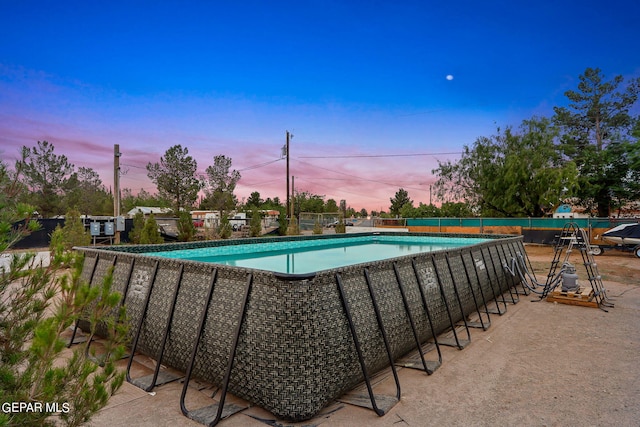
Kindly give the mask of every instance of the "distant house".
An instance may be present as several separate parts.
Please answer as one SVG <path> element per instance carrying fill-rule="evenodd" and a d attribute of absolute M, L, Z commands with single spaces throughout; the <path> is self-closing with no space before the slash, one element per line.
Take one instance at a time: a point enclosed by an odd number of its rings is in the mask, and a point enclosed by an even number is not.
<path fill-rule="evenodd" d="M 590 215 L 581 208 L 576 208 L 568 204 L 562 204 L 555 210 L 553 214 L 553 218 L 588 218 Z"/>
<path fill-rule="evenodd" d="M 145 218 L 152 214 L 155 216 L 161 216 L 170 214 L 172 212 L 171 208 L 152 207 L 138 206 L 134 207 L 134 208 L 127 212 L 127 217 L 133 218 L 138 212 L 142 212 Z"/>

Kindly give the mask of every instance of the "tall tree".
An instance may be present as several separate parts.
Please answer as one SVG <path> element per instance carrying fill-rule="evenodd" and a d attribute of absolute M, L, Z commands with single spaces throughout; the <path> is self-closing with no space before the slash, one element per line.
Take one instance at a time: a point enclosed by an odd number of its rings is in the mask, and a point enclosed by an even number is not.
<path fill-rule="evenodd" d="M 54 154 L 55 146 L 46 141 L 38 141 L 37 146 L 30 148 L 23 146 L 21 159 L 16 163 L 16 170 L 20 170 L 24 178 L 25 183 L 31 192 L 28 202 L 32 203 L 43 217 L 47 217 L 64 213 L 64 207 L 61 202 L 62 191 L 74 169 L 74 165 L 68 162 L 67 156 Z"/>
<path fill-rule="evenodd" d="M 319 195 L 311 193 L 307 191 L 296 191 L 294 197 L 294 210 L 297 217 L 300 212 L 307 212 L 320 213 L 324 211 L 324 195 Z"/>
<path fill-rule="evenodd" d="M 223 155 L 216 155 L 214 158 L 214 164 L 207 167 L 206 172 L 207 177 L 205 189 L 205 193 L 206 197 L 201 205 L 201 208 L 217 210 L 222 212 L 234 209 L 238 203 L 234 193 L 237 182 L 241 179 L 241 174 L 235 170 L 231 170 L 232 159 Z"/>
<path fill-rule="evenodd" d="M 543 215 L 563 200 L 573 194 L 577 180 L 575 165 L 571 162 L 563 162 L 555 144 L 558 133 L 547 118 L 534 118 L 523 122 L 517 131 L 510 128 L 491 137 L 479 137 L 472 148 L 465 146 L 460 160 L 454 163 L 450 162 L 439 163 L 439 167 L 432 172 L 439 177 L 435 185 L 437 198 L 444 201 L 464 201 L 483 216 L 499 216 L 514 217 L 529 216 L 538 217 Z"/>
<path fill-rule="evenodd" d="M 610 214 L 610 210 L 617 203 L 624 203 L 638 196 L 637 189 L 632 185 L 640 172 L 632 159 L 637 158 L 640 148 L 633 136 L 633 131 L 638 119 L 633 117 L 630 112 L 637 101 L 640 90 L 640 78 L 633 79 L 623 88 L 624 80 L 622 76 L 616 76 L 607 82 L 600 69 L 587 68 L 583 75 L 579 75 L 578 91 L 569 90 L 564 93 L 570 102 L 568 107 L 555 107 L 554 121 L 562 128 L 562 149 L 565 155 L 576 163 L 580 174 L 580 187 L 578 196 L 586 207 L 593 205 L 597 211 L 598 216 L 605 217 Z"/>
<path fill-rule="evenodd" d="M 195 159 L 188 155 L 188 148 L 184 148 L 180 145 L 174 145 L 167 150 L 164 156 L 160 158 L 160 163 L 147 163 L 147 175 L 157 187 L 160 196 L 172 201 L 172 207 L 177 215 L 182 208 L 190 210 L 196 201 L 198 193 L 203 186 L 201 178 L 196 175 L 197 169 L 197 163 Z"/>
<path fill-rule="evenodd" d="M 335 213 L 339 211 L 339 208 L 335 199 L 328 199 L 325 204 L 324 211 L 328 213 Z"/>
<path fill-rule="evenodd" d="M 249 209 L 253 207 L 256 208 L 260 208 L 264 202 L 261 198 L 259 192 L 255 191 L 250 194 L 250 196 L 247 200 L 245 206 Z"/>
<path fill-rule="evenodd" d="M 77 172 L 74 172 L 69 178 L 65 185 L 65 196 L 64 201 L 67 211 L 77 209 L 81 214 L 104 215 L 113 215 L 113 196 L 107 191 L 102 182 L 98 173 L 91 168 L 79 167 Z"/>
<path fill-rule="evenodd" d="M 390 198 L 390 202 L 391 204 L 389 209 L 391 214 L 395 216 L 400 215 L 400 212 L 405 205 L 408 204 L 413 208 L 413 201 L 409 197 L 408 192 L 401 187 L 396 193 L 394 198 Z M 409 208 L 405 208 L 406 211 Z"/>

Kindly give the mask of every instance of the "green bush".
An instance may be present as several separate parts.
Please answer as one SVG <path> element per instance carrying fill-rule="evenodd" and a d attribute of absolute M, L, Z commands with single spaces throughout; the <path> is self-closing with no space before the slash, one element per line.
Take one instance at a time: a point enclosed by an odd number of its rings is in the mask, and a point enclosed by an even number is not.
<path fill-rule="evenodd" d="M 319 221 L 317 219 L 314 224 L 313 233 L 314 234 L 323 234 L 323 228 Z"/>
<path fill-rule="evenodd" d="M 292 217 L 289 223 L 289 225 L 287 229 L 287 235 L 299 235 L 300 231 L 298 223 L 296 218 Z"/>
<path fill-rule="evenodd" d="M 250 236 L 253 237 L 257 237 L 261 236 L 262 230 L 262 218 L 260 213 L 257 209 L 253 209 L 252 215 L 250 223 Z"/>
<path fill-rule="evenodd" d="M 145 222 L 144 214 L 140 210 L 134 215 L 133 222 L 133 226 L 129 234 L 129 239 L 130 243 L 135 244 L 140 244 L 143 228 L 144 230 Z"/>
<path fill-rule="evenodd" d="M 226 214 L 224 214 L 221 218 L 220 223 L 217 230 L 218 236 L 222 239 L 227 239 L 231 237 L 232 233 L 232 227 Z"/>
<path fill-rule="evenodd" d="M 151 214 L 146 220 L 140 236 L 140 244 L 157 244 L 165 242 L 158 229 L 158 225 L 153 214 Z"/>
<path fill-rule="evenodd" d="M 192 241 L 196 233 L 196 229 L 193 223 L 193 220 L 190 212 L 184 211 L 180 211 L 178 218 L 177 229 L 178 227 L 178 235 L 177 239 L 183 242 Z"/>
<path fill-rule="evenodd" d="M 43 408 L 36 411 L 0 412 L 0 426 L 48 426 L 59 425 L 76 426 L 87 423 L 95 413 L 106 405 L 109 399 L 122 385 L 125 373 L 117 370 L 115 362 L 122 357 L 127 334 L 123 311 L 120 307 L 121 294 L 111 292 L 112 275 L 110 271 L 102 285 L 91 287 L 81 279 L 82 257 L 71 251 L 64 251 L 65 239 L 73 240 L 71 236 L 83 238 L 79 233 L 72 232 L 65 236 L 64 228 L 57 230 L 54 255 L 48 267 L 36 262 L 35 253 L 8 253 L 14 244 L 38 226 L 29 219 L 33 209 L 15 202 L 20 193 L 8 191 L 7 175 L 0 175 L 0 255 L 9 259 L 8 268 L 2 268 L 0 276 L 0 404 L 41 403 Z M 65 344 L 59 336 L 81 318 L 88 319 L 92 324 L 87 343 L 67 353 Z M 88 347 L 99 323 L 107 332 L 102 355 L 98 356 L 92 352 L 96 347 Z M 63 269 L 63 260 L 74 266 L 70 273 Z M 18 220 L 24 220 L 23 225 L 13 226 Z M 75 230 L 71 220 L 68 229 Z M 55 412 L 54 404 L 60 405 Z"/>
<path fill-rule="evenodd" d="M 78 210 L 72 209 L 65 216 L 65 222 L 63 227 L 57 226 L 51 236 L 49 249 L 53 257 L 57 257 L 60 262 L 65 265 L 69 265 L 70 259 L 70 253 L 73 247 L 78 246 L 88 246 L 91 242 L 91 237 L 86 231 Z"/>

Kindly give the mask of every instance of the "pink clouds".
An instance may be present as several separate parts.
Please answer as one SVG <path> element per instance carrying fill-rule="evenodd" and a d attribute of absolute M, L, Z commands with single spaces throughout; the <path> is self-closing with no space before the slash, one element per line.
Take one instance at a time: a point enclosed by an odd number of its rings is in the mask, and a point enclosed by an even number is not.
<path fill-rule="evenodd" d="M 299 142 L 290 160 L 290 175 L 295 177 L 295 189 L 321 195 L 337 200 L 345 199 L 348 205 L 356 209 L 388 210 L 389 200 L 400 187 L 406 189 L 416 204 L 429 202 L 429 184 L 434 181 L 430 171 L 438 166 L 436 160 L 429 156 L 397 157 L 305 158 L 311 156 L 333 155 L 342 152 L 346 155 L 362 155 L 355 146 L 342 150 L 328 149 L 326 154 L 316 144 L 304 149 Z M 99 173 L 105 185 L 110 188 L 113 184 L 113 144 L 119 143 L 121 154 L 121 188 L 131 188 L 135 192 L 142 189 L 154 193 L 155 187 L 146 174 L 146 165 L 150 162 L 158 162 L 164 153 L 175 141 L 171 136 L 156 136 L 136 130 L 132 134 L 139 133 L 148 140 L 156 140 L 156 145 L 144 144 L 140 147 L 120 136 L 126 133 L 125 129 L 102 133 L 91 132 L 89 125 L 84 129 L 59 123 L 17 118 L 10 121 L 3 120 L 1 126 L 3 159 L 16 158 L 22 145 L 33 147 L 38 140 L 47 140 L 55 146 L 57 154 L 64 154 L 77 167 L 91 167 Z M 232 168 L 241 171 L 242 178 L 237 187 L 236 196 L 241 200 L 257 190 L 263 198 L 279 197 L 281 201 L 286 199 L 286 159 L 280 159 L 281 141 L 264 144 L 236 140 L 232 141 L 214 140 L 186 134 L 193 145 L 181 143 L 198 162 L 198 172 L 204 176 L 206 167 L 212 164 L 214 155 L 223 154 L 233 159 Z M 396 154 L 386 148 L 368 148 L 365 155 Z"/>
<path fill-rule="evenodd" d="M 344 199 L 355 209 L 388 210 L 389 200 L 400 187 L 406 189 L 416 204 L 429 202 L 429 184 L 435 181 L 430 171 L 438 166 L 434 156 L 395 157 L 400 154 L 423 153 L 443 151 L 444 141 L 452 138 L 452 129 L 437 127 L 437 116 L 405 116 L 378 111 L 368 111 L 362 106 L 272 105 L 244 100 L 183 97 L 172 95 L 138 98 L 74 84 L 67 87 L 51 83 L 44 74 L 23 72 L 0 83 L 0 88 L 7 86 L 7 80 L 21 81 L 0 96 L 0 152 L 3 159 L 12 163 L 22 146 L 32 147 L 40 140 L 46 140 L 55 146 L 56 154 L 64 154 L 77 167 L 90 167 L 97 171 L 108 188 L 113 185 L 113 144 L 120 144 L 121 188 L 154 192 L 156 188 L 146 175 L 146 164 L 159 161 L 169 147 L 180 143 L 198 161 L 198 173 L 204 175 L 215 155 L 223 154 L 233 159 L 232 168 L 241 171 L 242 179 L 237 185 L 236 196 L 241 200 L 257 190 L 263 197 L 286 199 L 286 161 L 280 158 L 288 123 L 296 123 L 291 144 L 290 175 L 295 177 L 295 189 L 322 195 L 337 201 Z M 335 155 L 356 156 L 348 158 L 308 158 Z M 431 136 L 438 144 L 424 144 Z M 361 157 L 373 155 L 393 155 L 388 157 Z"/>

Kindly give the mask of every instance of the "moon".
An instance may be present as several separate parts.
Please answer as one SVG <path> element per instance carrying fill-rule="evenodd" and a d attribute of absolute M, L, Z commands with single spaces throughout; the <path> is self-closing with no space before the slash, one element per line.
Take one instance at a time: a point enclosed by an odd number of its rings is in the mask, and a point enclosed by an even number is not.
<path fill-rule="evenodd" d="M 447 80 L 450 81 L 454 79 L 453 75 L 449 74 L 446 77 Z"/>

